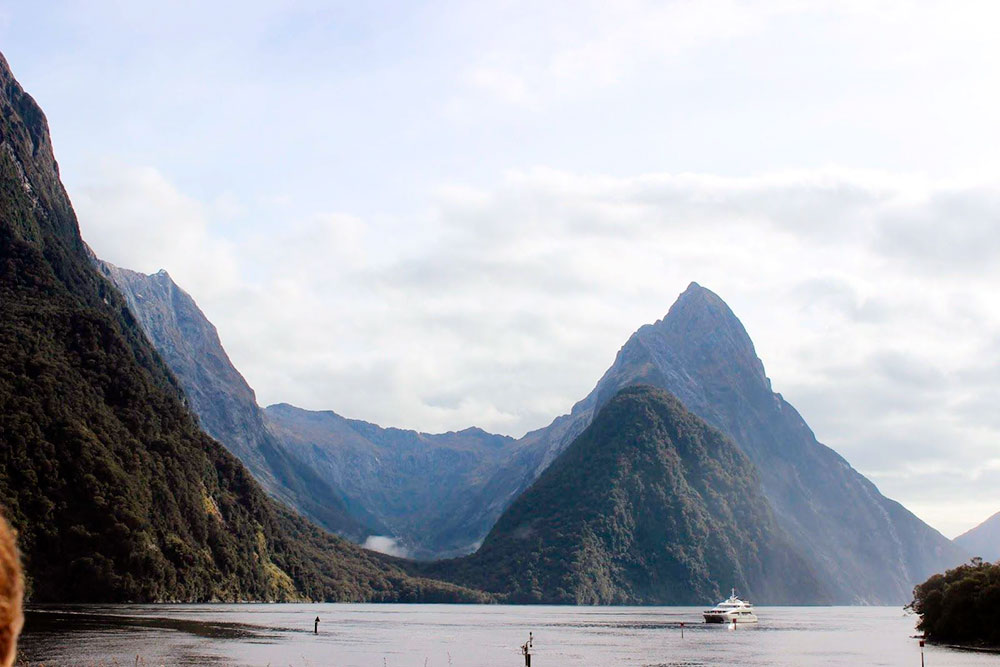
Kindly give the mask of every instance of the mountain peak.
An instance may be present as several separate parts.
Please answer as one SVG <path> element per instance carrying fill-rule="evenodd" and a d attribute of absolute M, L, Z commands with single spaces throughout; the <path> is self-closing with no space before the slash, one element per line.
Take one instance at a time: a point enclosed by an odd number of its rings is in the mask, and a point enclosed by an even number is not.
<path fill-rule="evenodd" d="M 669 366 L 682 358 L 694 368 L 712 368 L 715 374 L 719 372 L 730 376 L 742 375 L 743 382 L 748 382 L 769 394 L 771 390 L 761 361 L 757 356 L 753 343 L 742 323 L 722 298 L 712 291 L 692 281 L 679 296 L 663 319 L 639 329 L 634 338 L 648 350 L 655 364 Z M 645 355 L 640 358 L 645 362 Z"/>
<path fill-rule="evenodd" d="M 682 292 L 669 310 L 663 321 L 680 320 L 684 319 L 693 320 L 702 320 L 708 316 L 718 320 L 724 320 L 737 324 L 742 331 L 742 327 L 738 319 L 726 303 L 717 294 L 695 282 L 691 282 L 683 293 Z M 743 334 L 749 341 L 749 337 L 744 330 Z"/>
<path fill-rule="evenodd" d="M 705 290 L 697 281 L 691 281 L 685 291 L 685 293 L 691 292 L 695 292 Z"/>

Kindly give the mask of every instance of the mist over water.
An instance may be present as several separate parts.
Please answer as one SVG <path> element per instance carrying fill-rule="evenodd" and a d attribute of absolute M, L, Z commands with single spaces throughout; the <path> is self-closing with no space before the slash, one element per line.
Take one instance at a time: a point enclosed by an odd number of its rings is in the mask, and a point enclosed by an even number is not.
<path fill-rule="evenodd" d="M 519 646 L 534 633 L 533 667 L 566 666 L 608 667 L 622 665 L 649 667 L 719 665 L 920 665 L 920 654 L 913 630 L 917 618 L 898 607 L 758 607 L 759 624 L 730 631 L 724 626 L 702 624 L 699 607 L 573 607 L 328 604 L 242 605 L 105 605 L 38 607 L 29 611 L 20 654 L 22 664 L 68 665 L 123 664 L 170 665 L 271 665 L 361 667 L 453 666 L 500 667 L 524 665 Z M 1000 655 L 927 646 L 926 666 L 1000 665 Z M 313 620 L 320 616 L 319 634 L 313 634 Z M 685 622 L 683 639 L 679 623 Z"/>

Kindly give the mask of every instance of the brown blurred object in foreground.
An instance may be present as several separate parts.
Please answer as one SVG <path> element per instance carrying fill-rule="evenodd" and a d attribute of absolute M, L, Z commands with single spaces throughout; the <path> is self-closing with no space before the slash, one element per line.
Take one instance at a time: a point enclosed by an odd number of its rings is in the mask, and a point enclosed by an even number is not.
<path fill-rule="evenodd" d="M 5 519 L 0 514 L 0 667 L 10 667 L 15 661 L 17 639 L 23 624 L 22 602 L 24 586 L 19 554 L 14 533 Z"/>

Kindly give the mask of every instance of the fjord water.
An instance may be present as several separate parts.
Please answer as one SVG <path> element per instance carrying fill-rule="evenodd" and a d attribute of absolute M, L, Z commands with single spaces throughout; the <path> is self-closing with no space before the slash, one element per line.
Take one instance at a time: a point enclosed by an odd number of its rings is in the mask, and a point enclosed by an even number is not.
<path fill-rule="evenodd" d="M 761 623 L 730 631 L 724 626 L 702 624 L 698 607 L 575 607 L 335 604 L 156 605 L 47 607 L 30 610 L 21 646 L 21 664 L 70 665 L 136 664 L 157 665 L 271 665 L 360 667 L 453 666 L 498 667 L 524 665 L 519 648 L 531 631 L 534 635 L 533 667 L 568 666 L 608 667 L 622 665 L 658 667 L 730 664 L 751 665 L 920 665 L 920 652 L 914 634 L 915 617 L 896 607 L 758 607 Z M 1000 665 L 1000 655 L 927 646 L 926 666 Z M 319 634 L 313 634 L 313 619 L 320 617 Z M 682 639 L 679 622 L 686 623 Z"/>

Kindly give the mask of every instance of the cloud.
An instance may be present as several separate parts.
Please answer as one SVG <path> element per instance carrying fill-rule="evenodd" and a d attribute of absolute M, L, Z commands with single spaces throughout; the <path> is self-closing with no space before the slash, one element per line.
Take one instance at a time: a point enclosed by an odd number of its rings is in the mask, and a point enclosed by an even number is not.
<path fill-rule="evenodd" d="M 237 286 L 237 262 L 231 243 L 211 227 L 213 214 L 225 218 L 231 215 L 235 205 L 229 198 L 221 197 L 215 206 L 206 205 L 182 193 L 157 169 L 147 166 L 133 166 L 107 160 L 94 166 L 73 194 L 73 204 L 79 218 L 82 232 L 102 258 L 121 266 L 149 273 L 165 268 L 181 283 L 199 285 L 204 293 L 220 294 Z"/>
<path fill-rule="evenodd" d="M 380 536 L 372 535 L 367 537 L 365 541 L 362 545 L 363 548 L 375 551 L 381 553 L 402 558 L 406 558 L 410 556 L 410 550 L 405 547 L 398 539 L 390 536 Z"/>
<path fill-rule="evenodd" d="M 669 2 L 572 3 L 569 7 L 555 3 L 546 11 L 538 11 L 537 5 L 514 2 L 500 8 L 501 16 L 495 19 L 494 31 L 502 34 L 493 38 L 494 45 L 484 49 L 477 63 L 470 66 L 466 79 L 472 93 L 482 93 L 495 100 L 517 106 L 540 103 L 555 96 L 574 95 L 598 87 L 611 86 L 654 63 L 658 66 L 679 64 L 687 53 L 752 32 L 764 26 L 772 15 L 787 11 L 792 6 L 783 2 L 764 2 L 752 6 L 727 0 L 710 0 L 703 2 Z M 518 14 L 518 21 L 503 20 L 503 14 Z"/>

